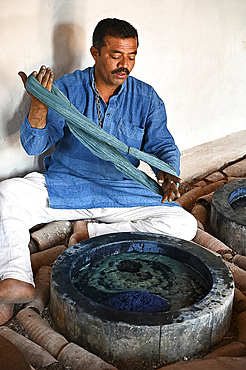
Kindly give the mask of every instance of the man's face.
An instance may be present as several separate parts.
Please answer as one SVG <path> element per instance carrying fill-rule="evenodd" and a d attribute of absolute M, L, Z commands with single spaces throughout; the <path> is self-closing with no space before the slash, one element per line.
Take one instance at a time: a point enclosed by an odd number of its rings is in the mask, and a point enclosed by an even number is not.
<path fill-rule="evenodd" d="M 137 38 L 126 38 L 122 39 L 106 35 L 105 40 L 105 46 L 101 47 L 100 56 L 97 49 L 93 47 L 91 49 L 91 53 L 95 61 L 95 76 L 97 84 L 102 83 L 112 87 L 112 88 L 116 88 L 124 83 L 124 82 L 133 68 L 135 63 L 135 59 L 137 52 Z"/>

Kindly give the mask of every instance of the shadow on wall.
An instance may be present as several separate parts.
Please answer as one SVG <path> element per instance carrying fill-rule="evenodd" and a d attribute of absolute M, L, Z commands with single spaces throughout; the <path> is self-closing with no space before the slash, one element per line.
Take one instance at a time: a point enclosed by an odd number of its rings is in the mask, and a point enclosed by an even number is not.
<path fill-rule="evenodd" d="M 13 118 L 7 119 L 3 116 L 3 122 L 6 122 L 6 126 L 7 134 L 8 137 L 14 136 L 15 134 L 19 132 L 20 126 L 28 112 L 30 107 L 30 99 L 27 94 L 26 92 L 23 96 L 21 103 L 20 103 L 12 117 Z M 20 79 L 19 83 L 22 84 L 20 77 L 17 77 Z"/>
<path fill-rule="evenodd" d="M 81 62 L 83 55 L 84 51 L 85 37 L 84 33 L 81 27 L 77 25 L 66 23 L 61 23 L 55 26 L 53 34 L 53 65 L 52 69 L 54 73 L 55 79 L 59 79 L 62 75 L 73 72 L 75 70 L 80 68 Z M 43 164 L 43 160 L 46 155 L 50 155 L 53 151 L 53 147 L 42 154 L 38 156 L 36 162 L 37 166 L 36 170 L 40 171 L 44 171 Z"/>
<path fill-rule="evenodd" d="M 68 23 L 62 23 L 55 26 L 53 34 L 53 66 L 51 66 L 56 79 L 67 73 L 71 73 L 76 69 L 80 68 L 81 62 L 84 55 L 85 43 L 85 37 L 83 29 L 79 26 Z M 19 140 L 19 133 L 20 127 L 25 117 L 28 113 L 30 108 L 30 98 L 27 92 L 24 92 L 22 100 L 15 110 L 12 117 L 2 115 L 2 121 L 6 123 L 6 133 L 5 142 L 10 152 L 12 152 L 11 147 L 13 147 L 13 157 L 23 150 L 20 145 Z M 16 162 L 16 167 L 14 171 L 14 176 L 22 176 L 31 171 L 38 171 L 42 172 L 44 170 L 43 163 L 44 156 L 51 154 L 54 148 L 50 148 L 44 153 L 38 156 L 35 156 L 33 161 L 28 164 L 18 167 L 18 159 Z M 11 171 L 10 175 L 5 175 L 0 178 L 0 181 L 13 176 Z M 45 61 L 40 60 L 40 67 Z M 21 78 L 19 77 L 19 83 L 22 84 Z M 37 70 L 39 67 L 37 64 Z"/>
<path fill-rule="evenodd" d="M 71 24 L 61 23 L 56 26 L 53 33 L 53 71 L 56 79 L 67 73 L 70 73 L 79 68 L 80 66 L 84 51 L 85 39 L 84 32 L 80 26 Z"/>

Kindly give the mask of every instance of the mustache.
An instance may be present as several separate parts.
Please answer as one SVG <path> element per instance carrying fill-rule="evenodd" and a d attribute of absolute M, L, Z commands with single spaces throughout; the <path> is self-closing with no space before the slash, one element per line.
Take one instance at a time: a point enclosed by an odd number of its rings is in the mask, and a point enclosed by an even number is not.
<path fill-rule="evenodd" d="M 126 68 L 123 67 L 119 68 L 115 70 L 112 71 L 111 74 L 115 74 L 123 72 L 127 74 L 128 76 L 130 73 L 130 71 Z"/>

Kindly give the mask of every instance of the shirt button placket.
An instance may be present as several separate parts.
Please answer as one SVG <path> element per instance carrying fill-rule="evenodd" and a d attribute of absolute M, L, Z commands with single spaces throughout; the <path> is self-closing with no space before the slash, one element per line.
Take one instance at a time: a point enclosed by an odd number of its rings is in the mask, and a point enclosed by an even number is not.
<path fill-rule="evenodd" d="M 109 109 L 109 106 L 106 112 L 105 111 L 105 116 L 104 121 L 105 129 L 108 131 L 106 132 L 110 132 L 111 126 L 111 121 L 110 119 L 111 113 Z"/>

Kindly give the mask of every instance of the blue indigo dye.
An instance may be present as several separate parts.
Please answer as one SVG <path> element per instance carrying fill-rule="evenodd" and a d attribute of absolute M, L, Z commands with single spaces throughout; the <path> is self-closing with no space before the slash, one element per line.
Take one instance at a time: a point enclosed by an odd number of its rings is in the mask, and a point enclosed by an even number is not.
<path fill-rule="evenodd" d="M 203 278 L 198 271 L 185 263 L 176 260 L 164 255 L 152 253 L 143 253 L 134 251 L 109 255 L 99 260 L 95 260 L 82 267 L 72 279 L 74 287 L 88 298 L 100 304 L 106 305 L 111 308 L 136 312 L 156 312 L 169 310 L 175 310 L 192 305 L 194 303 L 199 301 L 207 295 L 209 288 Z"/>
<path fill-rule="evenodd" d="M 162 312 L 167 311 L 171 308 L 168 302 L 157 295 L 146 292 L 138 291 L 133 291 L 131 292 L 122 293 L 110 298 L 102 303 L 104 305 L 112 309 L 119 310 L 124 310 L 130 312 L 146 312 L 150 313 L 155 312 Z"/>

